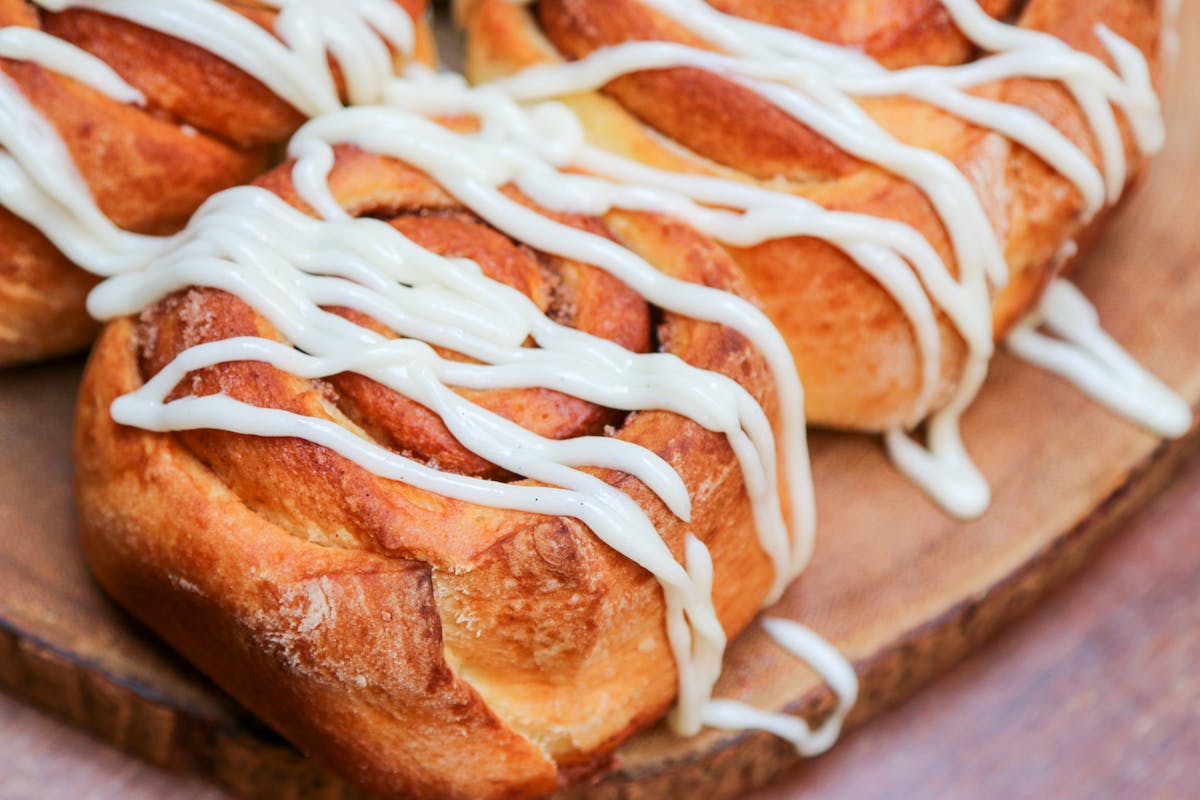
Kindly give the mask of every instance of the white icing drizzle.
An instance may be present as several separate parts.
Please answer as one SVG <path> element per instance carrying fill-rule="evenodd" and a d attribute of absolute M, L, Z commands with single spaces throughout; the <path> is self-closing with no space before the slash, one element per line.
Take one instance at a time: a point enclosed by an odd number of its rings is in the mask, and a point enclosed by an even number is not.
<path fill-rule="evenodd" d="M 858 681 L 854 668 L 839 651 L 811 630 L 796 622 L 779 618 L 763 617 L 760 623 L 774 641 L 794 656 L 810 666 L 833 691 L 836 701 L 834 710 L 815 731 L 803 718 L 786 714 L 766 712 L 741 702 L 725 699 L 713 699 L 704 710 L 704 725 L 729 730 L 760 729 L 771 733 L 793 744 L 801 755 L 810 757 L 822 754 L 835 744 L 840 735 L 845 719 L 857 701 Z"/>
<path fill-rule="evenodd" d="M 1074 285 L 1064 280 L 1057 280 L 1047 290 L 1037 309 L 1017 326 L 1006 339 L 1007 348 L 1022 359 L 1064 377 L 1099 403 L 1159 436 L 1175 438 L 1184 435 L 1191 427 L 1193 412 L 1181 398 L 1148 372 L 1102 329 L 1097 311 Z M 1040 332 L 1043 327 L 1050 335 Z"/>
<path fill-rule="evenodd" d="M 154 249 L 153 239 L 121 231 L 98 209 L 67 148 L 58 133 L 26 99 L 17 85 L 4 74 L 0 74 L 0 204 L 43 231 L 70 258 L 99 276 L 111 274 L 124 265 L 144 262 L 145 253 Z M 33 62 L 84 83 L 118 101 L 137 105 L 145 102 L 141 93 L 122 79 L 103 61 L 61 40 L 33 29 L 13 26 L 0 29 L 0 56 Z"/>
<path fill-rule="evenodd" d="M 783 736 L 811 755 L 831 745 L 856 695 L 855 671 L 832 648 L 794 622 L 763 621 L 775 641 L 812 665 L 838 696 L 837 711 L 817 732 L 799 720 L 711 698 L 726 642 L 712 603 L 712 559 L 702 542 L 689 535 L 683 566 L 676 561 L 636 502 L 580 468 L 605 466 L 638 476 L 680 520 L 689 520 L 691 500 L 678 475 L 654 453 L 610 437 L 548 441 L 465 400 L 450 388 L 550 387 L 618 410 L 671 410 L 727 437 L 741 468 L 762 546 L 776 566 L 771 602 L 810 559 L 814 519 L 800 387 L 787 346 L 758 308 L 734 296 L 670 278 L 612 241 L 564 226 L 509 199 L 499 188 L 511 182 L 546 209 L 601 215 L 616 208 L 670 213 L 728 244 L 749 245 L 786 236 L 816 236 L 843 250 L 891 292 L 911 320 L 922 357 L 925 401 L 930 403 L 941 361 L 936 312 L 945 312 L 968 344 L 970 356 L 956 395 L 929 423 L 926 450 L 898 428 L 886 436 L 898 466 L 955 513 L 973 516 L 987 504 L 988 488 L 964 449 L 957 421 L 982 383 L 993 348 L 989 291 L 1007 279 L 1002 246 L 971 183 L 947 158 L 899 142 L 871 120 L 852 98 L 903 94 L 946 110 L 1030 148 L 1078 188 L 1088 217 L 1116 197 L 1128 177 L 1114 106 L 1121 109 L 1145 152 L 1161 146 L 1162 128 L 1144 57 L 1130 44 L 1098 28 L 1117 71 L 1049 36 L 995 22 L 969 0 L 941 0 L 965 34 L 993 54 L 967 66 L 888 71 L 861 54 L 717 12 L 698 0 L 643 0 L 725 51 L 725 55 L 660 43 L 635 43 L 603 51 L 573 64 L 539 68 L 480 89 L 414 68 L 405 81 L 391 82 L 393 52 L 410 52 L 412 21 L 389 0 L 275 0 L 278 39 L 222 6 L 185 0 L 36 0 L 46 9 L 93 8 L 198 44 L 250 73 L 313 120 L 290 145 L 297 189 L 322 218 L 309 218 L 262 189 L 238 188 L 211 199 L 182 234 L 166 239 L 121 232 L 99 212 L 59 137 L 5 77 L 0 85 L 0 202 L 43 230 L 74 262 L 109 279 L 94 292 L 88 307 L 101 319 L 129 314 L 175 290 L 197 285 L 225 289 L 245 299 L 295 346 L 247 337 L 193 347 L 112 409 L 117 421 L 154 430 L 217 428 L 253 435 L 300 437 L 320 444 L 383 477 L 480 505 L 573 517 L 656 576 L 664 591 L 668 635 L 679 673 L 679 699 L 670 723 L 684 735 L 706 725 L 765 728 Z M 955 248 L 958 279 L 917 231 L 899 223 L 826 210 L 793 195 L 720 178 L 672 174 L 588 146 L 579 122 L 559 103 L 521 104 L 594 88 L 625 72 L 682 65 L 711 69 L 757 92 L 848 152 L 914 182 L 939 212 Z M 486 278 L 472 262 L 436 257 L 377 220 L 353 220 L 334 202 L 327 184 L 334 143 L 349 143 L 412 163 L 494 228 L 539 250 L 604 268 L 664 310 L 730 326 L 757 346 L 774 374 L 784 423 L 778 444 L 762 409 L 736 382 L 662 354 L 638 355 L 548 320 L 523 294 Z M 184 375 L 197 368 L 240 360 L 264 361 L 306 379 L 357 371 L 436 411 L 465 448 L 502 467 L 545 485 L 505 484 L 445 473 L 406 459 L 333 422 L 247 405 L 222 396 L 165 400 Z M 1158 394 L 1105 344 L 1096 322 L 1056 285 L 1036 317 L 1009 340 L 1090 386 L 1102 401 L 1120 406 L 1115 379 L 1152 400 L 1124 410 L 1163 433 L 1179 429 L 1166 388 Z M 1025 110 L 969 94 L 984 83 L 1021 76 L 1060 80 L 1076 98 L 1096 137 L 1101 168 L 1048 124 Z M 79 78 L 124 103 L 143 99 L 107 68 L 59 42 L 0 31 L 0 52 Z M 321 308 L 333 305 L 355 308 L 405 337 L 390 341 Z M 456 134 L 420 116 L 438 111 L 473 114 L 482 122 L 478 134 Z M 392 107 L 341 110 L 326 55 L 339 61 L 352 102 L 388 102 Z M 1068 360 L 1034 336 L 1042 322 L 1079 348 Z M 790 536 L 782 516 L 776 463 L 780 452 L 793 512 Z M 447 362 L 433 347 L 464 353 L 480 363 Z"/>
<path fill-rule="evenodd" d="M 124 81 L 108 64 L 73 45 L 36 29 L 14 26 L 0 28 L 0 57 L 16 60 L 33 61 L 50 70 L 77 80 L 122 103 L 141 105 L 146 101 L 141 92 Z"/>
<path fill-rule="evenodd" d="M 80 8 L 115 16 L 207 49 L 245 71 L 301 111 L 311 116 L 341 108 L 329 55 L 341 68 L 350 101 L 358 103 L 377 102 L 397 71 L 393 52 L 406 58 L 413 50 L 413 23 L 406 11 L 392 0 L 264 0 L 263 5 L 279 10 L 273 35 L 228 6 L 208 0 L 37 0 L 37 4 L 50 11 Z M 111 275 L 144 266 L 167 247 L 162 239 L 128 233 L 114 226 L 97 207 L 61 138 L 5 75 L 0 79 L 0 203 L 46 234 L 59 249 L 81 267 L 97 275 Z M 31 62 L 80 81 L 122 102 L 142 104 L 145 98 L 103 62 L 71 44 L 35 30 L 14 26 L 0 30 L 0 55 Z"/>
<path fill-rule="evenodd" d="M 775 599 L 811 553 L 813 515 L 802 411 L 803 397 L 787 345 L 759 309 L 734 295 L 667 277 L 636 255 L 606 239 L 559 224 L 507 198 L 498 188 L 512 182 L 540 200 L 561 198 L 554 185 L 573 189 L 568 176 L 551 169 L 529 149 L 489 134 L 457 134 L 412 112 L 391 108 L 346 109 L 307 123 L 292 142 L 299 190 L 327 218 L 312 220 L 261 189 L 235 189 L 212 198 L 157 263 L 110 279 L 93 293 L 88 306 L 101 319 L 132 313 L 158 297 L 197 284 L 237 293 L 276 326 L 299 350 L 242 338 L 195 347 L 112 410 L 117 421 L 156 430 L 196 426 L 312 439 L 377 473 L 473 503 L 577 517 L 609 544 L 657 576 L 668 604 L 668 629 L 680 676 L 680 699 L 672 720 L 680 732 L 695 732 L 721 663 L 725 639 L 711 602 L 711 568 L 704 545 L 689 543 L 687 571 L 674 560 L 640 508 L 624 494 L 576 468 L 581 465 L 614 466 L 639 476 L 684 520 L 689 512 L 686 492 L 660 459 L 617 440 L 594 436 L 562 443 L 547 441 L 460 398 L 447 384 L 486 387 L 546 386 L 622 409 L 658 408 L 675 411 L 727 436 L 741 466 L 762 546 L 776 564 Z M 781 445 L 794 513 L 792 539 L 781 516 L 774 435 L 759 405 L 731 379 L 694 369 L 669 355 L 636 356 L 602 340 L 553 324 L 522 295 L 484 277 L 473 263 L 434 257 L 380 221 L 352 219 L 333 202 L 322 172 L 332 163 L 332 143 L 349 143 L 402 160 L 422 170 L 493 227 L 542 251 L 597 265 L 618 277 L 664 310 L 728 325 L 749 338 L 765 356 L 774 373 L 785 418 Z M 338 425 L 251 407 L 223 397 L 163 401 L 182 376 L 201 365 L 256 359 L 303 376 L 317 377 L 354 369 L 436 411 L 466 448 L 510 471 L 546 483 L 545 488 L 472 480 L 431 470 L 377 447 Z M 320 308 L 331 305 L 355 308 L 409 338 L 392 343 Z M 451 348 L 485 364 L 457 364 L 439 359 L 429 344 Z M 521 346 L 531 336 L 539 349 Z"/>
<path fill-rule="evenodd" d="M 403 56 L 411 52 L 414 26 L 406 11 L 391 0 L 272 0 L 264 4 L 281 10 L 275 23 L 279 39 L 227 6 L 207 0 L 38 0 L 38 5 L 53 12 L 79 7 L 109 14 L 197 45 L 241 68 L 304 113 L 314 115 L 341 108 L 327 54 L 332 54 L 344 73 L 348 96 L 355 102 L 379 101 L 396 70 L 390 48 Z M 42 231 L 71 260 L 93 274 L 107 276 L 143 266 L 164 250 L 164 240 L 120 231 L 98 208 L 59 135 L 6 76 L 0 78 L 0 204 Z M 0 56 L 28 61 L 80 81 L 121 102 L 140 104 L 145 98 L 103 62 L 71 44 L 28 28 L 8 27 L 0 30 Z"/>
<path fill-rule="evenodd" d="M 603 49 L 572 63 L 533 67 L 490 85 L 525 102 L 597 90 L 616 77 L 644 70 L 689 66 L 713 71 L 752 89 L 851 154 L 889 170 L 923 188 L 951 235 L 960 273 L 957 284 L 940 259 L 903 240 L 920 236 L 898 223 L 865 236 L 850 215 L 828 214 L 811 219 L 811 209 L 720 179 L 674 175 L 584 147 L 573 162 L 588 171 L 671 191 L 697 203 L 712 203 L 744 212 L 740 231 L 674 197 L 666 209 L 727 243 L 745 246 L 762 240 L 746 234 L 755 227 L 767 237 L 815 235 L 841 248 L 891 292 L 911 320 L 925 364 L 926 401 L 937 369 L 938 345 L 928 302 L 902 280 L 912 266 L 930 296 L 955 324 L 969 347 L 969 357 L 955 397 L 929 420 L 926 449 L 897 428 L 884 436 L 893 462 L 949 511 L 965 518 L 980 514 L 990 501 L 990 490 L 964 448 L 958 421 L 982 385 L 993 350 L 989 281 L 998 288 L 1007 278 L 999 241 L 966 177 L 938 156 L 901 145 L 866 117 L 849 97 L 906 96 L 933 105 L 1025 146 L 1074 184 L 1084 200 L 1084 220 L 1118 198 L 1128 178 L 1123 141 L 1113 108 L 1123 111 L 1140 149 L 1148 155 L 1162 148 L 1164 133 L 1161 111 L 1142 52 L 1101 25 L 1095 32 L 1117 66 L 1117 72 L 1050 35 L 1006 25 L 991 18 L 972 0 L 941 0 L 963 33 L 991 55 L 965 65 L 887 71 L 868 57 L 782 29 L 720 13 L 699 0 L 641 0 L 727 54 L 659 42 L 636 42 Z M 1181 435 L 1191 415 L 1185 404 L 1127 358 L 1117 358 L 1097 323 L 1054 289 L 1040 312 L 1060 325 L 1077 325 L 1078 343 L 1087 342 L 1086 353 L 1054 361 L 1094 396 L 1166 435 Z M 967 94 L 971 88 L 1016 77 L 1058 80 L 1071 92 L 1089 122 L 1100 152 L 1101 169 L 1052 125 L 1026 109 Z M 803 752 L 820 750 L 826 739 L 795 718 L 762 712 L 727 701 L 714 701 L 706 708 L 705 723 L 719 727 L 764 727 L 793 742 Z M 1033 333 L 1017 332 L 1011 340 L 1049 361 L 1045 344 L 1028 345 Z M 754 215 L 780 215 L 770 233 Z M 819 662 L 822 654 L 797 653 L 802 659 Z M 840 716 L 831 721 L 835 738 Z"/>
<path fill-rule="evenodd" d="M 190 0 L 33 0 L 38 5 L 53 12 L 71 8 L 88 9 L 117 17 L 196 45 L 233 64 L 262 83 L 308 117 L 330 112 L 341 107 L 330 58 L 342 69 L 350 102 L 358 104 L 376 102 L 397 71 L 392 50 L 402 56 L 411 55 L 414 37 L 413 22 L 405 10 L 392 0 L 263 0 L 262 5 L 279 10 L 274 26 L 274 35 L 232 9 L 218 2 Z"/>
<path fill-rule="evenodd" d="M 399 305 L 397 288 L 420 287 L 410 276 L 396 280 L 397 232 L 378 223 L 350 221 L 333 209 L 315 179 L 332 164 L 331 149 L 315 134 L 317 126 L 338 129 L 336 113 L 307 128 L 294 142 L 298 184 L 314 204 L 334 217 L 300 236 L 304 216 L 250 188 L 215 197 L 182 234 L 169 239 L 135 236 L 116 229 L 98 211 L 59 138 L 14 88 L 4 110 L 23 117 L 50 144 L 32 158 L 17 140 L 6 165 L 16 168 L 1 197 L 9 207 L 46 229 L 63 251 L 97 274 L 117 275 L 95 292 L 88 306 L 100 317 L 132 312 L 164 293 L 191 285 L 220 286 L 246 298 L 310 355 L 256 340 L 223 341 L 189 351 L 140 392 L 113 405 L 116 420 L 158 430 L 200 426 L 312 439 L 383 475 L 472 502 L 578 517 L 612 546 L 655 574 L 664 589 L 669 637 L 679 670 L 679 703 L 671 718 L 680 732 L 695 732 L 719 670 L 726 640 L 711 601 L 711 564 L 704 546 L 690 538 L 687 549 L 698 579 L 677 564 L 641 510 L 628 497 L 577 469 L 574 465 L 611 466 L 639 476 L 684 520 L 691 513 L 686 492 L 660 458 L 615 440 L 595 437 L 563 443 L 544 440 L 460 399 L 428 369 L 429 345 L 390 347 L 372 334 L 319 311 L 320 302 L 356 307 L 404 334 L 415 301 L 440 314 L 426 322 L 425 339 L 440 326 L 453 350 L 479 356 L 521 300 L 504 287 L 492 287 L 505 301 L 486 307 L 478 302 L 488 281 L 474 268 L 453 289 L 437 285 Z M 663 308 L 728 324 L 759 344 L 774 371 L 787 418 L 786 464 L 799 547 L 793 545 L 781 517 L 774 437 L 759 406 L 735 383 L 712 373 L 692 378 L 684 363 L 662 356 L 643 357 L 649 384 L 660 383 L 651 405 L 638 406 L 627 353 L 576 332 L 559 330 L 541 316 L 509 346 L 505 376 L 479 376 L 477 385 L 563 386 L 573 359 L 581 397 L 615 387 L 628 397 L 605 396 L 603 403 L 620 408 L 688 406 L 686 391 L 704 400 L 691 417 L 716 429 L 723 425 L 743 470 L 762 544 L 777 566 L 773 599 L 804 565 L 811 550 L 813 515 L 802 415 L 803 397 L 787 347 L 760 310 L 734 296 L 667 278 L 632 254 L 603 239 L 561 226 L 551 226 L 552 242 L 536 241 L 550 221 L 525 209 L 496 191 L 501 183 L 536 186 L 538 176 L 518 176 L 519 168 L 539 165 L 527 155 L 506 171 L 436 170 L 430 156 L 462 165 L 454 148 L 465 140 L 433 124 L 393 110 L 390 129 L 406 124 L 426 135 L 424 149 L 392 153 L 426 169 L 493 225 L 547 251 L 595 263 L 634 285 Z M 313 377 L 353 366 L 441 413 L 458 439 L 494 463 L 560 488 L 541 489 L 467 480 L 422 467 L 366 442 L 340 426 L 214 397 L 162 402 L 188 368 L 256 357 Z M 51 9 L 83 4 L 207 46 L 233 63 L 248 68 L 247 54 L 267 45 L 261 40 L 242 52 L 196 25 L 200 17 L 174 16 L 162 4 L 99 2 L 46 4 Z M 275 72 L 278 51 L 266 70 L 249 71 L 298 107 L 328 112 L 328 104 L 296 94 L 281 80 L 293 77 L 296 64 Z M 355 116 L 346 135 L 335 139 L 371 146 L 369 130 L 390 112 Z M 287 27 L 289 5 L 280 16 L 280 34 L 301 53 L 315 51 L 303 28 Z M 281 272 L 316 269 L 311 255 L 337 253 L 335 271 L 281 279 Z M 232 42 L 254 39 L 259 33 L 231 16 L 223 33 Z M 26 49 L 20 56 L 54 67 L 67 62 L 44 46 Z M 355 241 L 374 241 L 375 251 L 351 267 L 344 262 Z M 488 319 L 476 350 L 464 345 L 471 319 Z M 522 373 L 515 362 L 530 353 L 558 356 Z M 290 262 L 277 256 L 279 241 L 304 242 Z M 613 374 L 612 365 L 626 365 L 618 380 L 602 386 L 594 378 Z M 250 222 L 251 232 L 239 242 L 235 223 Z M 504 163 L 501 150 L 476 163 Z M 541 350 L 519 347 L 532 334 Z M 336 38 L 327 47 L 339 56 Z M 609 369 L 594 356 L 607 355 Z"/>
<path fill-rule="evenodd" d="M 109 275 L 143 264 L 163 247 L 161 240 L 124 231 L 115 226 L 97 207 L 88 187 L 76 168 L 70 153 L 56 130 L 25 98 L 16 84 L 5 75 L 0 76 L 0 204 L 41 231 L 72 261 L 96 275 Z"/>
<path fill-rule="evenodd" d="M 1084 220 L 1118 197 L 1128 178 L 1124 147 L 1113 106 L 1124 111 L 1140 148 L 1148 154 L 1161 148 L 1164 133 L 1160 109 L 1144 57 L 1136 48 L 1100 25 L 1095 31 L 1117 66 L 1117 73 L 1089 54 L 1075 51 L 1054 36 L 997 22 L 971 0 L 941 0 L 965 35 L 992 55 L 962 66 L 887 70 L 868 57 L 794 32 L 721 13 L 700 0 L 641 0 L 686 29 L 726 51 L 726 55 L 663 42 L 635 42 L 602 49 L 572 63 L 533 67 L 492 85 L 512 96 L 528 101 L 599 89 L 615 77 L 644 70 L 688 65 L 712 71 L 753 90 L 852 155 L 903 177 L 922 189 L 940 215 L 954 247 L 959 274 L 957 283 L 936 255 L 931 269 L 890 258 L 885 265 L 854 253 L 843 231 L 830 221 L 792 234 L 820 236 L 846 251 L 889 290 L 911 320 L 923 359 L 926 401 L 938 372 L 939 354 L 927 302 L 908 292 L 901 274 L 916 269 L 929 295 L 954 323 L 968 345 L 968 359 L 953 399 L 929 419 L 924 448 L 899 427 L 886 433 L 885 442 L 895 464 L 952 514 L 967 518 L 980 515 L 990 502 L 990 489 L 964 449 L 958 421 L 982 385 L 993 350 L 990 287 L 1001 287 L 1007 279 L 1001 244 L 969 179 L 943 156 L 903 144 L 873 122 L 850 97 L 905 96 L 934 105 L 1029 148 L 1076 186 L 1084 201 Z M 1015 76 L 1059 80 L 1072 93 L 1091 126 L 1101 154 L 1102 170 L 1053 126 L 1025 108 L 970 95 L 966 90 Z M 871 241 L 900 254 L 900 224 Z"/>

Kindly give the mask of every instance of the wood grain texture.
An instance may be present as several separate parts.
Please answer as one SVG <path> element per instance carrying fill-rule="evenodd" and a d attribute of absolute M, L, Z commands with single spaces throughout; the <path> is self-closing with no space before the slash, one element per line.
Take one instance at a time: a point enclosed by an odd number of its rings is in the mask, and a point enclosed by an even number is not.
<path fill-rule="evenodd" d="M 855 659 L 865 690 L 852 722 L 860 724 L 942 672 L 1077 568 L 1109 531 L 1166 479 L 1187 443 L 1168 446 L 1112 417 L 1061 382 L 1001 356 L 985 391 L 965 421 L 966 440 L 995 489 L 995 507 L 981 520 L 965 525 L 950 521 L 890 469 L 873 439 L 822 434 L 812 441 L 821 528 L 814 564 L 771 613 L 802 620 Z M 0 685 L 154 763 L 207 776 L 243 797 L 353 797 L 355 793 L 277 740 L 103 599 L 90 582 L 75 546 L 70 506 L 69 422 L 79 364 L 64 362 L 5 373 L 0 382 Z M 1174 138 L 1144 187 L 1080 269 L 1078 282 L 1097 304 L 1110 332 L 1195 404 L 1200 399 L 1200 243 L 1191 196 L 1200 179 L 1200 155 L 1193 142 L 1200 125 L 1200 84 L 1178 80 L 1172 105 Z M 766 782 L 796 759 L 787 747 L 766 735 L 706 733 L 685 741 L 653 729 L 624 747 L 620 763 L 596 784 L 565 793 L 571 797 L 730 796 Z M 815 677 L 753 630 L 732 646 L 719 692 L 768 707 L 814 712 L 829 701 Z M 1185 43 L 1200 41 L 1200 10 L 1192 3 L 1186 10 Z M 1179 75 L 1200 75 L 1200 58 L 1186 48 Z"/>
<path fill-rule="evenodd" d="M 772 786 L 746 800 L 804 800 L 839 797 L 867 800 L 956 797 L 1022 799 L 1186 798 L 1196 796 L 1194 766 L 1200 744 L 1200 607 L 1195 600 L 1200 578 L 1200 454 L 1194 451 L 1178 478 L 1163 495 L 1138 513 L 1086 571 L 1032 615 L 1000 636 L 902 708 L 853 734 L 827 757 L 799 765 Z"/>

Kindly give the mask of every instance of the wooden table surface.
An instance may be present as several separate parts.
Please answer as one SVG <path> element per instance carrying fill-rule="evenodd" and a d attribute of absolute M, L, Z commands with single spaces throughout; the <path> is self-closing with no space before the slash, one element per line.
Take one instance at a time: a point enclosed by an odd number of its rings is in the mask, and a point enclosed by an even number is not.
<path fill-rule="evenodd" d="M 1190 456 L 1168 490 L 1140 511 L 1088 567 L 1044 604 L 906 704 L 845 738 L 828 756 L 805 763 L 772 786 L 753 796 L 753 800 L 830 797 L 875 798 L 1182 798 L 1199 796 L 1195 771 L 1200 761 L 1200 452 Z M 195 779 L 171 775 L 138 762 L 0 694 L 0 800 L 67 798 L 74 800 L 223 800 L 225 794 Z"/>

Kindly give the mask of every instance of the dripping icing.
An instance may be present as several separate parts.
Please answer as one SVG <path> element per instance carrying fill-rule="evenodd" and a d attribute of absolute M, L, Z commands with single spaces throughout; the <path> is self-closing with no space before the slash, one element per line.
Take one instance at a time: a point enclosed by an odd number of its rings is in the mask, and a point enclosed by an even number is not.
<path fill-rule="evenodd" d="M 1074 285 L 1064 280 L 1056 280 L 1046 291 L 1038 307 L 1010 333 L 1005 342 L 1007 349 L 1024 360 L 1063 377 L 1099 403 L 1157 435 L 1172 438 L 1184 435 L 1191 427 L 1192 411 L 1178 396 L 1139 364 L 1102 329 L 1096 309 Z"/>
<path fill-rule="evenodd" d="M 761 621 L 762 627 L 779 646 L 811 667 L 832 691 L 835 699 L 834 709 L 820 726 L 814 730 L 804 719 L 786 714 L 766 712 L 741 702 L 724 699 L 713 700 L 704 710 L 704 724 L 710 727 L 732 730 L 760 729 L 769 732 L 791 743 L 802 756 L 810 757 L 822 754 L 835 744 L 840 735 L 845 719 L 857 701 L 858 681 L 854 669 L 838 651 L 814 632 L 794 621 L 765 616 Z"/>

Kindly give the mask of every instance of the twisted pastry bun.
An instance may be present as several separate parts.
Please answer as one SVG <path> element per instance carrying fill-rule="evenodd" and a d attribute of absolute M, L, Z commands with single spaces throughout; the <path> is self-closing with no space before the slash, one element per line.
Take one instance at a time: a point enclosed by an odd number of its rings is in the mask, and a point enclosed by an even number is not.
<path fill-rule="evenodd" d="M 59 248 L 73 246 L 89 257 L 99 246 L 89 241 L 72 245 L 63 220 L 80 207 L 93 207 L 121 231 L 158 236 L 178 230 L 205 199 L 223 188 L 247 182 L 263 171 L 275 151 L 307 116 L 246 71 L 196 43 L 135 23 L 139 15 L 154 16 L 156 10 L 113 3 L 92 11 L 86 2 L 0 0 L 0 80 L 7 79 L 12 96 L 0 99 L 14 142 L 0 157 L 27 157 L 20 180 L 36 184 L 51 182 L 75 197 L 53 199 L 65 207 L 42 225 L 0 202 L 0 366 L 67 353 L 87 345 L 97 329 L 85 310 L 85 299 L 104 264 L 82 266 Z M 178 14 L 179 19 L 195 18 L 196 36 L 226 36 L 229 18 L 246 19 L 270 32 L 278 13 L 268 4 L 223 3 L 210 0 Z M 395 0 L 416 22 L 414 57 L 433 59 L 424 0 Z M 48 177 L 43 140 L 57 136 L 73 164 Z M 115 73 L 108 81 L 124 91 L 114 92 L 86 81 L 109 68 Z M 5 49 L 10 42 L 22 45 L 21 51 Z M 36 118 L 11 116 L 32 110 Z M 214 10 L 225 15 L 218 28 Z M 30 155 L 24 149 L 44 148 Z"/>
<path fill-rule="evenodd" d="M 963 280 L 966 240 L 996 236 L 1004 264 L 991 275 L 992 336 L 998 340 L 1028 311 L 1142 166 L 1143 152 L 1126 113 L 1118 113 L 1119 141 L 1105 148 L 1090 112 L 1107 108 L 1111 96 L 1082 109 L 1072 86 L 1037 68 L 960 81 L 949 71 L 882 78 L 852 53 L 821 51 L 812 41 L 833 43 L 867 55 L 892 71 L 925 66 L 987 70 L 989 51 L 1008 59 L 1067 50 L 1030 32 L 1045 32 L 1127 75 L 1128 49 L 1114 45 L 1114 34 L 1138 49 L 1156 74 L 1160 25 L 1159 4 L 1145 0 L 1106 0 L 1081 4 L 1066 0 L 984 0 L 979 7 L 1027 35 L 999 32 L 974 18 L 975 3 L 916 0 L 889 2 L 761 2 L 757 0 L 712 0 L 708 3 L 629 0 L 544 0 L 523 4 L 497 0 L 464 0 L 459 11 L 469 37 L 467 72 L 474 82 L 497 80 L 536 65 L 579 60 L 624 43 L 671 42 L 707 53 L 733 54 L 761 69 L 771 47 L 824 68 L 866 114 L 841 143 L 833 141 L 820 113 L 853 120 L 853 112 L 799 80 L 795 107 L 815 98 L 826 108 L 790 114 L 773 91 L 754 88 L 765 73 L 740 72 L 737 64 L 706 65 L 695 57 L 651 59 L 653 67 L 637 67 L 634 59 L 606 74 L 600 94 L 570 94 L 564 98 L 583 119 L 591 142 L 607 150 L 672 172 L 717 176 L 807 198 L 828 209 L 902 223 L 931 245 L 951 278 Z M 923 345 L 910 310 L 831 235 L 788 236 L 729 248 L 789 341 L 805 386 L 808 417 L 812 423 L 870 431 L 909 428 L 950 401 L 965 377 L 972 348 L 982 353 L 987 343 L 970 344 L 944 303 L 934 300 L 938 342 Z M 943 179 L 921 186 L 897 166 L 895 143 L 941 156 L 961 172 L 977 199 L 935 203 Z M 1107 191 L 1099 203 L 1036 148 L 1058 134 L 1104 174 Z M 1008 131 L 998 131 L 936 101 L 958 86 L 971 98 L 1006 104 Z M 964 235 L 951 229 L 948 217 L 977 202 L 992 232 Z M 803 33 L 809 44 L 781 40 L 780 32 Z M 1072 152 L 1076 175 L 1088 170 Z M 861 144 L 865 135 L 890 151 Z"/>
<path fill-rule="evenodd" d="M 136 390 L 184 352 L 212 342 L 284 341 L 283 334 L 242 299 L 224 290 L 193 288 L 170 294 L 136 318 L 120 318 L 103 330 L 83 378 L 76 441 L 79 517 L 87 559 L 104 589 L 247 707 L 303 749 L 362 787 L 388 797 L 531 797 L 601 767 L 618 743 L 663 715 L 678 690 L 675 663 L 664 625 L 664 593 L 650 573 L 600 541 L 578 518 L 492 509 L 380 477 L 331 449 L 300 438 L 245 435 L 196 424 L 169 434 L 124 427 L 109 414 L 114 400 Z M 341 145 L 328 180 L 331 196 L 354 217 L 382 220 L 428 251 L 476 261 L 487 276 L 520 292 L 553 320 L 634 351 L 657 351 L 735 379 L 776 416 L 771 377 L 760 355 L 728 327 L 657 311 L 622 283 L 591 266 L 540 252 L 495 231 L 422 173 L 398 161 Z M 714 566 L 712 604 L 727 635 L 749 623 L 776 577 L 755 535 L 751 505 L 727 438 L 672 412 L 650 410 L 624 414 L 542 388 L 497 391 L 457 391 L 498 415 L 553 440 L 589 435 L 641 445 L 676 470 L 691 496 L 690 523 L 673 514 L 643 482 L 619 468 L 581 469 L 631 498 L 651 520 L 676 561 L 683 561 L 686 535 L 707 544 Z M 329 378 L 302 378 L 262 360 L 233 360 L 192 371 L 171 391 L 170 400 L 221 396 L 332 423 L 355 436 L 451 475 L 483 476 L 516 488 L 536 486 L 462 448 L 438 415 L 360 373 L 331 371 Z M 726 253 L 683 225 L 649 213 L 615 212 L 602 219 L 544 212 L 559 222 L 631 248 L 671 276 L 744 295 L 750 291 Z M 258 181 L 296 207 L 304 207 L 287 164 Z M 395 343 L 387 326 L 363 313 L 332 305 L 327 310 Z M 505 194 L 533 206 L 510 187 Z M 443 348 L 439 355 L 469 364 Z"/>

